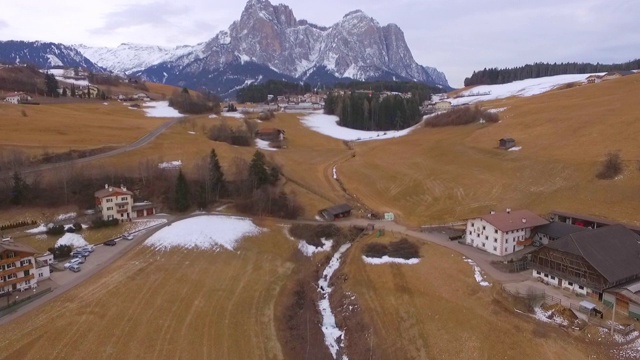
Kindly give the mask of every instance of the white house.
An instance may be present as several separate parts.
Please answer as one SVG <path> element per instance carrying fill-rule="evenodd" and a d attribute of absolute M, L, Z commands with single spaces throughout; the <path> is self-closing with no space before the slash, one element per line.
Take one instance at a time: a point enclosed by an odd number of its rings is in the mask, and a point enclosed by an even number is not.
<path fill-rule="evenodd" d="M 36 273 L 35 280 L 38 281 L 44 280 L 50 278 L 50 269 L 49 265 L 54 261 L 53 255 L 49 252 L 45 253 L 35 257 L 35 267 Z"/>
<path fill-rule="evenodd" d="M 16 92 L 18 93 L 13 93 L 7 94 L 4 100 L 6 102 L 14 104 L 18 104 L 26 102 L 33 100 L 32 99 L 29 95 L 22 92 Z"/>
<path fill-rule="evenodd" d="M 499 213 L 493 211 L 489 214 L 467 220 L 465 239 L 466 244 L 476 247 L 480 249 L 499 256 L 503 256 L 511 254 L 522 249 L 526 246 L 532 244 L 532 228 L 549 223 L 548 221 L 527 210 L 522 210 L 512 211 L 508 208 L 505 212 Z"/>
<path fill-rule="evenodd" d="M 444 111 L 447 111 L 451 110 L 452 106 L 451 102 L 447 101 L 440 101 L 436 103 L 434 107 L 435 107 L 436 111 L 440 112 Z"/>
<path fill-rule="evenodd" d="M 133 193 L 127 190 L 125 186 L 115 187 L 105 184 L 105 188 L 95 192 L 95 197 L 97 209 L 102 213 L 103 220 L 107 220 L 118 219 L 122 221 L 130 220 L 133 216 L 132 208 L 133 204 Z"/>

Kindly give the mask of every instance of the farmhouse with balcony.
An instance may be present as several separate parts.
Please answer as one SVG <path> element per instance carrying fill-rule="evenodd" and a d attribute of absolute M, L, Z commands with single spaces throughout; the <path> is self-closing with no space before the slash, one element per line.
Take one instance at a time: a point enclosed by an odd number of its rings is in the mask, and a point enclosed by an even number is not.
<path fill-rule="evenodd" d="M 126 186 L 116 187 L 105 184 L 105 188 L 95 192 L 95 197 L 97 210 L 101 213 L 103 220 L 108 220 L 117 219 L 121 221 L 128 221 L 134 218 L 155 215 L 155 208 L 151 202 L 145 202 L 133 203 L 133 192 L 127 190 Z"/>
<path fill-rule="evenodd" d="M 640 236 L 622 225 L 612 225 L 593 230 L 587 230 L 571 234 L 554 241 L 530 254 L 534 277 L 548 284 L 602 301 L 604 292 L 608 289 L 639 281 L 640 277 Z"/>
<path fill-rule="evenodd" d="M 435 103 L 434 107 L 436 112 L 443 112 L 451 110 L 452 106 L 451 102 L 447 101 L 440 101 L 436 103 Z"/>
<path fill-rule="evenodd" d="M 16 243 L 11 240 L 5 240 L 0 243 L 0 294 L 4 294 L 12 291 L 29 289 L 37 283 L 35 261 L 35 255 L 37 251 L 30 247 L 23 244 Z"/>
<path fill-rule="evenodd" d="M 508 208 L 505 212 L 499 213 L 492 211 L 488 214 L 468 220 L 467 223 L 465 237 L 465 243 L 495 255 L 502 256 L 508 255 L 520 250 L 533 243 L 532 236 L 532 229 L 538 226 L 543 225 L 549 222 L 528 210 L 522 210 L 512 211 Z"/>

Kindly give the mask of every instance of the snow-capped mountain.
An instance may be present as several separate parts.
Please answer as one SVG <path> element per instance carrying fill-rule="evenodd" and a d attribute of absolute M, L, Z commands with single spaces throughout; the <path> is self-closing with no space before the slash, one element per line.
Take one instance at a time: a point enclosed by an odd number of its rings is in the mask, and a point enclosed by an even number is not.
<path fill-rule="evenodd" d="M 338 22 L 330 27 L 319 26 L 296 18 L 290 8 L 284 4 L 273 5 L 267 0 L 248 0 L 239 20 L 233 22 L 227 31 L 223 31 L 207 42 L 195 53 L 187 53 L 174 59 L 157 64 L 137 73 L 147 79 L 198 88 L 203 87 L 223 94 L 245 83 L 271 79 L 291 79 L 313 83 L 327 84 L 351 80 L 409 80 L 450 88 L 444 74 L 434 68 L 422 66 L 416 63 L 406 42 L 402 31 L 395 23 L 383 26 L 360 10 L 353 11 L 347 14 Z M 250 68 L 255 77 L 248 77 L 243 72 Z M 219 78 L 223 74 L 229 78 Z"/>
<path fill-rule="evenodd" d="M 181 56 L 187 54 L 200 52 L 204 44 L 179 46 L 173 48 L 150 45 L 124 43 L 114 48 L 104 47 L 92 47 L 84 45 L 75 45 L 75 48 L 79 50 L 84 56 L 93 62 L 99 64 L 104 68 L 112 72 L 120 74 L 126 74 L 137 71 L 140 71 L 156 64 L 168 61 L 172 61 Z"/>
<path fill-rule="evenodd" d="M 84 68 L 94 72 L 101 72 L 105 70 L 84 56 L 74 47 L 57 43 L 34 41 L 36 42 L 18 41 L 0 41 L 0 62 L 11 64 L 31 64 L 43 69 L 50 68 L 56 66 L 64 66 Z"/>
<path fill-rule="evenodd" d="M 374 80 L 417 81 L 448 90 L 450 87 L 444 74 L 435 68 L 419 65 L 415 60 L 405 40 L 403 31 L 395 24 L 382 25 L 359 9 L 351 12 L 330 27 L 319 26 L 304 20 L 298 20 L 291 9 L 284 4 L 273 5 L 267 0 L 249 0 L 239 19 L 205 43 L 191 46 L 166 47 L 132 44 L 123 44 L 114 48 L 94 47 L 78 45 L 74 48 L 59 44 L 14 42 L 30 49 L 18 51 L 12 46 L 0 45 L 0 61 L 6 59 L 11 63 L 30 62 L 42 67 L 57 65 L 86 67 L 93 71 L 101 70 L 98 66 L 116 73 L 140 76 L 151 81 L 215 92 L 227 97 L 242 86 L 272 79 L 300 82 L 305 81 L 314 85 L 326 85 L 354 80 Z"/>

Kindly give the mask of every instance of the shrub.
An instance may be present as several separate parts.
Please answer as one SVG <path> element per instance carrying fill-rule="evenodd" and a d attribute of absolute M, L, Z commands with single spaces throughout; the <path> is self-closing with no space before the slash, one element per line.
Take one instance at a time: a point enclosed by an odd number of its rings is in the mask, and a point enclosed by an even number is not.
<path fill-rule="evenodd" d="M 293 224 L 289 230 L 290 235 L 298 239 L 306 241 L 310 245 L 318 248 L 324 246 L 321 239 L 335 239 L 340 234 L 341 230 L 336 225 L 332 224 L 313 225 L 307 224 Z"/>
<path fill-rule="evenodd" d="M 253 146 L 253 133 L 249 130 L 241 128 L 236 128 L 228 126 L 224 121 L 218 125 L 214 125 L 209 128 L 208 138 L 213 141 L 224 142 L 236 146 Z"/>
<path fill-rule="evenodd" d="M 170 106 L 185 114 L 202 114 L 214 112 L 219 112 L 219 104 L 217 103 L 210 102 L 205 98 L 199 95 L 192 96 L 188 91 L 183 91 L 179 92 L 174 92 L 169 101 Z"/>
<path fill-rule="evenodd" d="M 101 228 L 113 226 L 117 226 L 119 224 L 119 220 L 118 219 L 104 220 L 101 218 L 97 218 L 92 221 L 91 227 L 96 228 Z"/>
<path fill-rule="evenodd" d="M 267 110 L 269 111 L 264 111 L 259 114 L 257 118 L 262 121 L 267 121 L 271 120 L 275 118 L 275 112 L 271 110 Z"/>
<path fill-rule="evenodd" d="M 363 251 L 363 255 L 367 257 L 376 258 L 382 258 L 382 257 L 387 255 L 389 251 L 389 249 L 387 245 L 382 243 L 372 242 L 373 243 L 369 243 L 364 247 Z"/>
<path fill-rule="evenodd" d="M 606 154 L 600 169 L 596 175 L 597 178 L 603 180 L 610 180 L 615 178 L 622 174 L 623 170 L 623 165 L 622 160 L 619 153 L 615 152 L 610 152 Z"/>
<path fill-rule="evenodd" d="M 47 235 L 63 235 L 65 232 L 65 226 L 61 225 L 56 225 L 47 229 L 46 232 Z"/>
<path fill-rule="evenodd" d="M 72 247 L 69 245 L 58 245 L 58 246 L 50 248 L 48 250 L 54 257 L 54 259 L 58 259 L 65 258 L 69 257 L 72 251 Z"/>
<path fill-rule="evenodd" d="M 406 260 L 420 257 L 419 246 L 405 238 L 401 238 L 400 240 L 386 244 L 373 242 L 366 245 L 363 250 L 363 255 L 367 257 L 376 258 L 387 256 L 394 258 L 401 258 Z"/>
<path fill-rule="evenodd" d="M 478 106 L 466 106 L 459 108 L 453 109 L 449 111 L 431 116 L 425 122 L 425 127 L 433 127 L 456 126 L 465 125 L 479 122 L 483 120 L 488 123 L 495 123 L 499 122 L 499 114 L 482 109 Z"/>
<path fill-rule="evenodd" d="M 81 231 L 83 228 L 82 224 L 78 222 L 74 222 L 73 227 L 76 231 Z"/>

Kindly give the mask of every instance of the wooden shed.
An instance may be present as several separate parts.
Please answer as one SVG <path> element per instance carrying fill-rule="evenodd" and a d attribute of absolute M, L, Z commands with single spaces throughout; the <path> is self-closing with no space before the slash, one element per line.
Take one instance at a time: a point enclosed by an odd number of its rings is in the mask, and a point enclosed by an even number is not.
<path fill-rule="evenodd" d="M 512 138 L 503 138 L 499 140 L 499 148 L 507 150 L 516 146 L 516 140 Z"/>
<path fill-rule="evenodd" d="M 330 221 L 350 216 L 352 211 L 352 207 L 348 204 L 344 203 L 344 204 L 337 205 L 332 207 L 320 210 L 319 213 L 322 217 Z"/>

